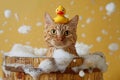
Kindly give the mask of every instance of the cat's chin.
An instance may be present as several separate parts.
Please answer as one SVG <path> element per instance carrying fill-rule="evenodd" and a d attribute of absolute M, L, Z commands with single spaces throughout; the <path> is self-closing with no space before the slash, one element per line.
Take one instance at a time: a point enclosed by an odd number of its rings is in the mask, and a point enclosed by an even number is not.
<path fill-rule="evenodd" d="M 71 45 L 69 44 L 63 44 L 65 45 L 61 44 L 57 45 L 59 44 L 53 44 L 52 43 L 53 47 L 58 48 L 65 48 L 69 46 Z"/>
<path fill-rule="evenodd" d="M 56 48 L 65 48 L 69 46 L 71 45 L 68 43 L 62 43 L 64 42 L 59 43 L 55 42 L 52 40 L 51 41 L 51 45 Z"/>
<path fill-rule="evenodd" d="M 54 45 L 55 48 L 61 48 L 59 49 L 64 48 L 68 46 L 56 46 Z"/>

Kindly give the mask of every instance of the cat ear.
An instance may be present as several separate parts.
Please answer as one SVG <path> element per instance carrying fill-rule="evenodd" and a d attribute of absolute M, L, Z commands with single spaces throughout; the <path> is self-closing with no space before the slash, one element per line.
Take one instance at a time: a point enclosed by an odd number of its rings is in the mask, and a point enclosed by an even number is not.
<path fill-rule="evenodd" d="M 73 27 L 77 27 L 79 17 L 77 16 L 79 15 L 75 15 L 68 23 L 68 25 Z"/>
<path fill-rule="evenodd" d="M 53 24 L 53 21 L 51 17 L 48 13 L 45 13 L 44 17 L 45 21 L 46 26 L 47 25 L 49 25 Z"/>

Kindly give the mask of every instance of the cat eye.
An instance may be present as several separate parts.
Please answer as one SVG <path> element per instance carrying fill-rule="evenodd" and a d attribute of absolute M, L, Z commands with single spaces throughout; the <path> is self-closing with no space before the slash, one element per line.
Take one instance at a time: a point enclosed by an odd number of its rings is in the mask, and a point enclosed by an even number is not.
<path fill-rule="evenodd" d="M 56 30 L 54 29 L 52 29 L 51 32 L 51 34 L 56 34 Z"/>
<path fill-rule="evenodd" d="M 69 31 L 68 30 L 64 32 L 64 35 L 67 36 L 69 35 Z"/>

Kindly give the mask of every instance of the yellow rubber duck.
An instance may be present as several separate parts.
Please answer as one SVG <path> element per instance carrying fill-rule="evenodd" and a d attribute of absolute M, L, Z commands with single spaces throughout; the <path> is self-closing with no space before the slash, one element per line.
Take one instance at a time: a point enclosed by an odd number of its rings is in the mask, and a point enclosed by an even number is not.
<path fill-rule="evenodd" d="M 57 23 L 66 23 L 70 20 L 64 16 L 66 12 L 66 11 L 64 7 L 60 5 L 56 10 L 56 12 L 57 16 L 54 18 L 54 22 Z"/>

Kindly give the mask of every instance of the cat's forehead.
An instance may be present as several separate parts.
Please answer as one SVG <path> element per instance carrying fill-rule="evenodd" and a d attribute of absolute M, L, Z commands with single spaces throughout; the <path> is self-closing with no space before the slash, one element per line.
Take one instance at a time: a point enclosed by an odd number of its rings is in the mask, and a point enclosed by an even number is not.
<path fill-rule="evenodd" d="M 55 24 L 54 23 L 53 28 L 58 29 L 69 29 L 70 27 L 66 24 Z"/>

